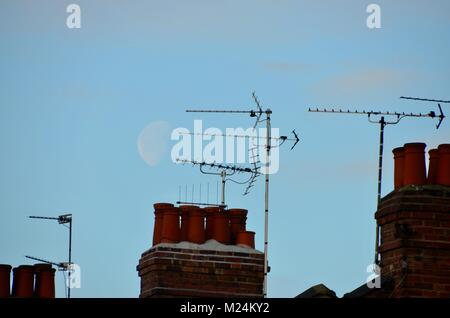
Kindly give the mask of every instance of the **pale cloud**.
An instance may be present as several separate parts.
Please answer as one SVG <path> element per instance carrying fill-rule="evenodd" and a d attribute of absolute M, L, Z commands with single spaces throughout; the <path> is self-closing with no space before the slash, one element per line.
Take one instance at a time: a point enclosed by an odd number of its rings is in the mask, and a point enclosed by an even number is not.
<path fill-rule="evenodd" d="M 288 62 L 283 62 L 279 61 L 281 62 L 272 62 L 266 63 L 263 65 L 266 70 L 278 72 L 299 72 L 308 71 L 312 69 L 312 66 L 307 64 L 302 63 Z"/>
<path fill-rule="evenodd" d="M 339 98 L 343 97 L 347 99 L 351 98 L 364 96 L 369 97 L 383 93 L 384 95 L 393 93 L 397 94 L 417 79 L 419 78 L 418 74 L 412 71 L 406 71 L 383 68 L 377 69 L 366 69 L 355 71 L 349 73 L 336 75 L 315 83 L 310 88 L 311 93 L 319 97 Z"/>

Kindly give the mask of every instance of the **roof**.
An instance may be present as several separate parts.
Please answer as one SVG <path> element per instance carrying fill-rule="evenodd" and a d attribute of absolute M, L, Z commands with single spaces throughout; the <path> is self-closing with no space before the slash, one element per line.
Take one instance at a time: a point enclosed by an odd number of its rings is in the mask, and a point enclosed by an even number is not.
<path fill-rule="evenodd" d="M 323 284 L 318 284 L 308 289 L 295 297 L 296 298 L 337 298 L 337 297 L 334 291 L 329 289 Z"/>

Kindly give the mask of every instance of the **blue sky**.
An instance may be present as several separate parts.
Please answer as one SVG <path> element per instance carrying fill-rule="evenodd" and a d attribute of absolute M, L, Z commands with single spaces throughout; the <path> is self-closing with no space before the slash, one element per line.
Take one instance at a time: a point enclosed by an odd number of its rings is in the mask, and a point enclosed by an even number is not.
<path fill-rule="evenodd" d="M 324 283 L 341 295 L 364 283 L 367 276 L 366 268 L 373 260 L 376 188 L 378 126 L 368 124 L 364 117 L 309 114 L 306 108 L 317 105 L 422 112 L 437 109 L 433 104 L 402 101 L 397 97 L 404 95 L 449 99 L 450 67 L 450 3 L 446 1 L 140 1 L 46 1 L 0 0 L 0 263 L 25 264 L 27 254 L 54 260 L 66 260 L 67 229 L 54 223 L 29 220 L 28 215 L 57 215 L 67 212 L 74 213 L 73 259 L 82 269 L 82 287 L 72 292 L 73 297 L 138 297 L 140 287 L 136 267 L 141 253 L 150 247 L 153 227 L 152 203 L 177 201 L 179 185 L 215 185 L 216 178 L 202 176 L 198 170 L 174 165 L 170 159 L 169 131 L 177 127 L 193 128 L 193 119 L 203 119 L 203 127 L 249 127 L 253 122 L 244 116 L 201 116 L 184 113 L 187 107 L 253 107 L 251 92 L 255 90 L 263 105 L 273 109 L 273 125 L 286 135 L 295 127 L 302 139 L 295 150 L 281 149 L 280 171 L 271 178 L 270 209 L 270 259 L 269 297 L 291 297 L 318 283 Z M 450 140 L 450 126 L 446 121 L 437 132 L 431 119 L 405 120 L 398 125 L 387 127 L 383 194 L 392 191 L 392 149 L 412 140 L 426 142 L 429 149 Z M 249 208 L 248 228 L 256 231 L 257 248 L 262 249 L 263 229 L 263 184 L 261 180 L 249 196 L 241 197 L 242 187 L 230 184 L 227 193 L 229 206 Z M 140 157 L 137 144 L 138 136 L 151 122 L 164 122 L 167 134 L 158 135 L 166 149 L 157 165 L 149 166 Z M 371 2 L 381 5 L 382 29 L 371 30 L 366 27 L 366 8 Z M 66 28 L 66 6 L 75 2 L 81 6 L 82 28 L 75 30 Z M 57 274 L 57 296 L 64 297 L 62 273 Z"/>

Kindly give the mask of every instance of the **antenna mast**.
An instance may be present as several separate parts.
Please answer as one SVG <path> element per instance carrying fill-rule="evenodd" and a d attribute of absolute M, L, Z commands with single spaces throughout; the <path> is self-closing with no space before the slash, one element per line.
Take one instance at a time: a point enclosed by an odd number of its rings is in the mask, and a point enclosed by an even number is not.
<path fill-rule="evenodd" d="M 384 129 L 386 125 L 394 125 L 399 123 L 401 119 L 408 117 L 413 118 L 438 118 L 439 120 L 436 129 L 438 129 L 445 117 L 439 104 L 440 115 L 436 115 L 434 111 L 425 114 L 423 113 L 412 113 L 398 112 L 366 111 L 364 110 L 360 111 L 356 110 L 354 111 L 338 109 L 329 109 L 309 108 L 308 112 L 321 113 L 348 114 L 357 115 L 363 115 L 367 116 L 369 123 L 375 123 L 380 125 L 379 149 L 378 166 L 377 202 L 377 208 L 379 207 L 381 199 L 382 179 L 383 156 L 384 140 Z M 375 264 L 379 264 L 379 227 L 377 223 L 376 228 L 375 257 Z M 386 118 L 391 118 L 390 120 L 386 120 Z M 380 118 L 375 120 L 374 117 Z"/>
<path fill-rule="evenodd" d="M 257 97 L 253 91 L 252 96 L 257 108 L 256 110 L 191 110 L 189 109 L 185 112 L 198 113 L 217 113 L 240 114 L 248 114 L 252 117 L 256 118 L 253 128 L 255 128 L 260 123 L 264 121 L 266 122 L 266 133 L 265 140 L 266 138 L 265 149 L 266 156 L 265 183 L 265 206 L 264 213 L 265 217 L 264 228 L 264 275 L 263 296 L 267 297 L 267 276 L 269 271 L 268 262 L 268 225 L 269 203 L 269 163 L 271 150 L 272 146 L 270 142 L 274 139 L 271 136 L 271 118 L 272 110 L 268 108 L 263 110 Z M 297 134 L 293 131 L 294 136 L 291 140 L 295 141 L 295 142 L 291 149 L 293 149 L 299 140 Z M 249 180 L 249 185 L 244 193 L 247 194 L 249 189 L 252 187 L 255 180 L 254 178 Z M 283 136 L 278 139 L 282 142 L 277 146 L 280 146 L 288 137 Z M 260 118 L 265 114 L 265 120 Z"/>
<path fill-rule="evenodd" d="M 35 258 L 27 256 L 25 257 L 32 259 L 55 265 L 59 267 L 64 267 L 67 272 L 68 270 L 68 280 L 69 284 L 67 286 L 67 297 L 70 298 L 71 284 L 71 275 L 72 267 L 71 269 L 72 263 L 72 214 L 65 214 L 57 217 L 35 216 L 30 216 L 28 217 L 34 219 L 57 220 L 58 223 L 68 227 L 69 231 L 68 257 L 68 263 L 55 263 Z M 69 226 L 66 226 L 67 223 L 69 223 Z M 63 266 L 60 265 L 63 264 Z"/>

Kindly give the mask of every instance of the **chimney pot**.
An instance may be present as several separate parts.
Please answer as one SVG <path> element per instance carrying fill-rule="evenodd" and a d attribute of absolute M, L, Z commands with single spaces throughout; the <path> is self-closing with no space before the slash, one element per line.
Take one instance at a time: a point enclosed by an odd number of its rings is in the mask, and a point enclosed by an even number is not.
<path fill-rule="evenodd" d="M 198 244 L 203 244 L 205 241 L 204 212 L 197 206 L 191 206 L 188 210 L 188 215 L 189 219 L 188 224 L 187 238 L 189 242 L 192 242 Z"/>
<path fill-rule="evenodd" d="M 11 266 L 6 264 L 0 264 L 0 298 L 6 298 L 10 296 L 10 280 Z"/>
<path fill-rule="evenodd" d="M 214 219 L 214 215 L 217 214 L 220 208 L 218 207 L 204 207 L 203 210 L 205 218 L 205 224 L 206 222 L 205 229 L 205 240 L 209 240 L 212 239 L 213 235 Z"/>
<path fill-rule="evenodd" d="M 49 264 L 35 264 L 34 269 L 36 276 L 35 284 L 34 295 L 39 298 L 55 298 L 55 283 L 54 279 L 55 273 L 55 269 Z"/>
<path fill-rule="evenodd" d="M 450 186 L 450 144 L 442 144 L 438 146 L 439 156 L 438 171 L 437 176 L 437 180 L 436 180 L 438 184 L 446 186 Z"/>
<path fill-rule="evenodd" d="M 241 231 L 237 233 L 236 242 L 237 245 L 242 246 L 249 247 L 253 249 L 255 248 L 255 232 L 251 231 Z"/>
<path fill-rule="evenodd" d="M 404 149 L 403 147 L 399 147 L 394 149 L 393 148 L 394 162 L 394 189 L 396 190 L 400 188 L 404 185 Z"/>
<path fill-rule="evenodd" d="M 17 297 L 33 297 L 34 273 L 34 267 L 29 265 L 21 265 L 13 269 L 13 281 L 12 296 Z"/>
<path fill-rule="evenodd" d="M 199 209 L 199 207 L 198 206 L 190 205 L 180 205 L 179 207 L 181 216 L 180 235 L 180 241 L 189 241 L 188 235 L 190 218 L 189 211 L 193 209 Z"/>
<path fill-rule="evenodd" d="M 175 207 L 173 206 L 175 205 L 168 203 L 155 203 L 154 206 L 155 221 L 154 222 L 153 241 L 153 245 L 157 245 L 161 242 L 162 230 L 164 211 L 166 209 Z"/>
<path fill-rule="evenodd" d="M 223 244 L 230 244 L 230 233 L 229 216 L 224 209 L 220 208 L 221 209 L 218 209 L 214 215 L 213 220 L 213 229 L 212 238 L 217 241 Z"/>
<path fill-rule="evenodd" d="M 236 244 L 236 241 L 237 233 L 241 231 L 245 231 L 246 229 L 246 222 L 248 210 L 244 209 L 229 209 L 228 212 L 230 218 L 230 222 L 231 244 Z"/>
<path fill-rule="evenodd" d="M 431 149 L 429 152 L 429 166 L 428 170 L 427 183 L 430 184 L 436 184 L 437 182 L 437 178 L 439 171 L 439 150 L 437 149 Z"/>
<path fill-rule="evenodd" d="M 162 228 L 161 243 L 178 243 L 180 238 L 180 224 L 179 226 L 180 218 L 180 212 L 179 208 L 174 207 L 170 207 L 163 210 L 163 219 Z"/>
<path fill-rule="evenodd" d="M 424 150 L 427 144 L 421 143 L 408 143 L 404 145 L 404 185 L 424 185 L 426 182 L 426 172 Z"/>

